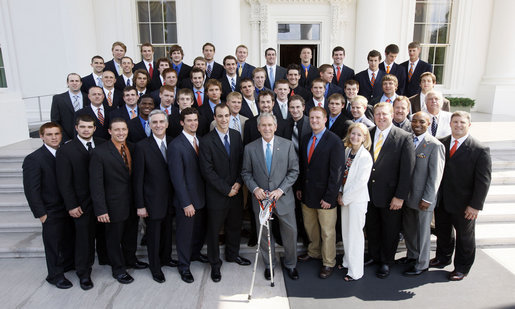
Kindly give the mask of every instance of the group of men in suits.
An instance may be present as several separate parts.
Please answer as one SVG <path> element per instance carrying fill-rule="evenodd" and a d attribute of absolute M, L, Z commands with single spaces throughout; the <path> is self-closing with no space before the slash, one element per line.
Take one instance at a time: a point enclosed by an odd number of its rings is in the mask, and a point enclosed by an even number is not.
<path fill-rule="evenodd" d="M 365 264 L 380 263 L 376 275 L 385 279 L 394 260 L 400 229 L 404 231 L 408 252 L 403 262 L 410 264 L 405 275 L 419 275 L 430 267 L 443 267 L 450 263 L 453 248 L 452 225 L 457 229 L 457 254 L 451 280 L 461 280 L 471 268 L 474 250 L 474 221 L 483 203 L 489 185 L 491 168 L 488 150 L 467 134 L 471 116 L 461 113 L 449 114 L 442 93 L 426 89 L 427 77 L 434 79 L 430 65 L 419 59 L 420 45 L 415 42 L 409 44 L 410 60 L 400 65 L 394 63 L 399 49 L 393 43 L 385 49 L 385 62 L 378 51 L 368 53 L 369 68 L 357 74 L 343 63 L 345 51 L 341 46 L 333 49 L 333 63 L 316 68 L 311 64 L 312 52 L 308 47 L 301 50 L 300 63 L 283 68 L 277 64 L 275 48 L 265 50 L 266 66 L 256 68 L 247 63 L 248 49 L 243 45 L 237 46 L 235 56 L 225 56 L 222 66 L 214 61 L 215 45 L 206 42 L 192 67 L 183 63 L 184 52 L 178 44 L 171 47 L 170 58 L 155 59 L 152 44 L 141 45 L 142 61 L 135 65 L 120 41 L 112 45 L 113 59 L 105 63 L 100 55 L 91 59 L 93 72 L 82 79 L 74 72 L 67 76 L 68 91 L 53 97 L 51 122 L 41 127 L 40 135 L 45 145 L 27 157 L 24 163 L 24 182 L 27 198 L 35 216 L 42 221 L 49 282 L 60 288 L 69 288 L 72 284 L 63 276 L 66 270 L 75 268 L 83 290 L 92 288 L 91 272 L 96 247 L 100 264 L 111 264 L 114 279 L 126 284 L 133 281 L 126 268 L 149 268 L 155 282 L 166 282 L 161 266 L 177 267 L 183 281 L 190 283 L 195 280 L 189 268 L 192 260 L 211 264 L 211 279 L 217 283 L 222 277 L 218 234 L 223 230 L 225 237 L 225 261 L 249 266 L 251 262 L 239 255 L 240 231 L 242 226 L 244 185 L 248 188 L 252 226 L 251 237 L 256 238 L 260 200 L 275 199 L 273 230 L 278 228 L 285 251 L 284 267 L 291 279 L 298 279 L 296 241 L 299 234 L 309 249 L 298 260 L 322 259 L 320 278 L 328 278 L 335 268 L 337 205 L 336 199 L 342 181 L 344 150 L 342 142 L 352 122 L 361 122 L 369 127 L 373 145 L 371 152 L 375 162 L 369 182 L 370 199 L 366 227 L 369 246 Z M 437 257 L 429 262 L 429 215 L 438 203 L 445 206 L 436 207 L 438 243 Z M 136 259 L 139 217 L 145 220 L 149 265 Z M 478 172 L 467 174 L 467 188 L 457 188 L 458 171 L 476 161 Z M 177 261 L 172 259 L 172 219 L 176 220 Z M 275 262 L 264 253 L 265 278 L 270 279 Z M 424 99 L 425 105 L 410 106 L 409 94 Z M 200 252 L 204 242 L 208 244 L 207 256 Z"/>

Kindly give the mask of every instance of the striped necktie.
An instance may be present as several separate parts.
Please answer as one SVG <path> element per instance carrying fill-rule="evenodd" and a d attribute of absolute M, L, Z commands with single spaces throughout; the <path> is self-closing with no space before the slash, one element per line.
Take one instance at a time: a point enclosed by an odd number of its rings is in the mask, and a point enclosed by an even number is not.
<path fill-rule="evenodd" d="M 381 150 L 384 140 L 383 141 L 383 136 L 382 132 L 380 132 L 378 140 L 374 148 L 374 161 L 376 161 Z"/>

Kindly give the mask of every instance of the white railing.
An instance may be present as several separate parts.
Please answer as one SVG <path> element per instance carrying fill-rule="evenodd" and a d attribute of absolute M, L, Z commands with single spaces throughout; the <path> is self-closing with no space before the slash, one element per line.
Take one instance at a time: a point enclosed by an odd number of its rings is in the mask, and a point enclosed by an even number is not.
<path fill-rule="evenodd" d="M 53 94 L 45 95 L 29 97 L 22 98 L 25 104 L 26 110 L 26 114 L 29 127 L 32 126 L 44 123 L 45 122 L 50 121 L 50 112 Z"/>

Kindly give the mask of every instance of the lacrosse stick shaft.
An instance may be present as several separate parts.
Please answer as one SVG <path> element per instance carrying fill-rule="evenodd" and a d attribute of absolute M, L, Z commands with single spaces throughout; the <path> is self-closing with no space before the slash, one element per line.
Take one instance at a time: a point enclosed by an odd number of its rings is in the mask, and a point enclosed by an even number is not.
<path fill-rule="evenodd" d="M 269 264 L 271 276 L 271 287 L 274 287 L 274 274 L 272 256 L 272 251 L 270 233 L 270 221 L 269 219 L 266 223 L 267 231 L 269 258 Z"/>
<path fill-rule="evenodd" d="M 260 228 L 258 237 L 258 241 L 256 251 L 255 260 L 253 269 L 253 273 L 252 278 L 250 290 L 248 296 L 248 300 L 251 300 L 251 298 L 254 286 L 256 271 L 258 261 L 260 245 L 261 238 L 263 227 L 263 225 L 260 225 Z"/>

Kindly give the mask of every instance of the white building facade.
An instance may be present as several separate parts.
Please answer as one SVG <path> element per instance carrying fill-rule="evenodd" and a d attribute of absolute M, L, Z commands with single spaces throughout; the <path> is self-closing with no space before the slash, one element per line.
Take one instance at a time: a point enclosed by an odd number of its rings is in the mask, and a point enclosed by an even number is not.
<path fill-rule="evenodd" d="M 264 50 L 273 46 L 278 52 L 278 58 L 286 62 L 299 57 L 291 51 L 308 44 L 314 51 L 314 65 L 332 63 L 331 52 L 335 46 L 343 46 L 346 51 L 345 64 L 358 72 L 367 68 L 367 53 L 374 48 L 384 54 L 385 45 L 394 43 L 400 47 L 397 63 L 408 60 L 407 45 L 412 41 L 421 41 L 423 48 L 421 58 L 433 64 L 435 73 L 438 77 L 438 88 L 447 96 L 463 96 L 476 99 L 475 111 L 515 115 L 515 110 L 508 106 L 515 95 L 515 65 L 505 56 L 508 51 L 515 50 L 515 20 L 511 15 L 515 10 L 515 1 L 505 0 L 247 0 L 186 0 L 164 1 L 135 0 L 0 0 L 0 106 L 4 112 L 1 124 L 0 146 L 28 138 L 29 124 L 35 125 L 48 120 L 52 95 L 66 91 L 66 75 L 73 71 L 83 76 L 91 73 L 90 60 L 93 55 L 101 55 L 107 61 L 112 59 L 111 44 L 116 41 L 124 42 L 128 46 L 127 54 L 137 63 L 140 59 L 139 46 L 148 41 L 156 46 L 156 58 L 166 53 L 167 48 L 175 43 L 181 45 L 185 53 L 184 63 L 191 64 L 195 57 L 202 55 L 201 48 L 206 41 L 216 45 L 215 61 L 221 62 L 224 56 L 235 53 L 236 45 L 245 44 L 249 49 L 248 63 L 261 67 L 265 63 Z"/>

